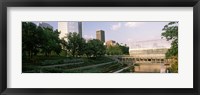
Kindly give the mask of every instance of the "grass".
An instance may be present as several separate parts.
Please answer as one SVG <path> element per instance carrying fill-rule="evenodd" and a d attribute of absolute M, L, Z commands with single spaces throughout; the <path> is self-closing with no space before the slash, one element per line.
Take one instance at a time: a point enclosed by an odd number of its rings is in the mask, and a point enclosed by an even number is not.
<path fill-rule="evenodd" d="M 85 63 L 81 64 L 73 64 L 66 66 L 59 66 L 55 68 L 70 69 L 81 67 L 93 65 L 95 65 L 99 64 L 113 61 L 114 60 L 104 57 L 100 57 L 102 58 L 92 58 L 86 59 L 88 58 L 83 58 L 83 62 Z"/>
<path fill-rule="evenodd" d="M 93 65 L 100 64 L 108 62 L 115 61 L 111 59 L 106 57 L 90 58 L 83 57 L 81 58 L 76 58 L 60 57 L 55 56 L 57 57 L 50 56 L 52 57 L 48 57 L 40 58 L 38 55 L 38 63 L 32 63 L 34 62 L 27 63 L 23 63 L 22 70 L 22 72 L 27 73 L 60 73 L 66 72 L 64 73 L 74 72 L 72 73 L 81 72 L 85 72 L 89 73 L 96 72 L 110 72 L 116 70 L 122 66 L 122 67 L 124 66 L 118 63 L 113 63 L 101 66 L 95 67 L 96 68 L 91 68 L 76 70 L 68 70 L 70 69 L 82 67 L 87 66 Z M 66 66 L 48 67 L 41 67 L 44 66 L 48 66 L 60 64 L 72 63 L 76 63 L 77 62 L 85 62 L 81 64 L 70 64 Z"/>

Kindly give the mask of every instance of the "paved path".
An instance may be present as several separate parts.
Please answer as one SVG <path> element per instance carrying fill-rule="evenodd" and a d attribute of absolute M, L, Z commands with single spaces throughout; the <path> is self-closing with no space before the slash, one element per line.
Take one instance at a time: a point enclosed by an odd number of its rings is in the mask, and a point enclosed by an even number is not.
<path fill-rule="evenodd" d="M 114 62 L 118 62 L 116 61 L 112 61 L 110 62 L 102 63 L 100 64 L 92 65 L 81 67 L 70 69 L 68 70 L 72 70 L 83 69 L 90 68 L 100 66 L 110 64 Z"/>
<path fill-rule="evenodd" d="M 128 67 L 130 66 L 126 67 L 114 72 L 112 73 L 118 73 L 124 70 L 130 68 Z"/>
<path fill-rule="evenodd" d="M 40 67 L 52 67 L 65 66 L 77 64 L 81 64 L 85 62 L 78 62 L 76 63 L 70 63 L 60 64 L 54 65 L 42 66 Z"/>

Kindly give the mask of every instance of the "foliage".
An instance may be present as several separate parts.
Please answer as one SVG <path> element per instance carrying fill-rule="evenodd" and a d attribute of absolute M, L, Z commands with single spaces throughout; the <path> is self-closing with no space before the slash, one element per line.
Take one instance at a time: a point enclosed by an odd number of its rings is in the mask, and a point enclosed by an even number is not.
<path fill-rule="evenodd" d="M 43 53 L 47 56 L 51 54 L 52 51 L 59 55 L 60 51 L 61 53 L 61 48 L 60 44 L 61 42 L 59 38 L 59 32 L 57 30 L 53 31 L 53 30 L 49 28 L 45 28 L 38 26 L 31 22 L 22 22 L 22 47 L 23 57 L 28 57 L 32 58 L 33 54 L 35 56 L 39 53 Z"/>
<path fill-rule="evenodd" d="M 41 71 L 43 73 L 60 73 L 64 72 L 64 70 L 59 68 L 42 68 Z"/>
<path fill-rule="evenodd" d="M 65 57 L 61 58 L 61 56 L 57 57 L 59 56 L 53 57 L 52 56 L 50 57 L 43 58 L 39 57 L 41 58 L 41 62 L 40 63 L 36 65 L 37 64 L 24 64 L 22 68 L 22 71 L 26 73 L 32 73 L 36 72 L 40 73 L 38 72 L 47 73 L 52 73 L 63 72 L 61 73 L 68 72 L 80 72 L 84 71 L 84 72 L 88 70 L 78 69 L 74 69 L 77 68 L 91 65 L 95 65 L 104 63 L 113 61 L 115 61 L 111 59 L 106 57 L 89 58 L 83 57 L 79 59 L 75 58 L 71 58 Z M 63 66 L 52 66 L 53 65 L 57 65 L 60 64 L 67 64 L 69 65 Z M 76 64 L 80 62 L 82 62 L 84 63 Z M 53 67 L 44 67 L 46 66 L 51 66 Z M 93 69 L 93 67 L 92 67 L 88 69 Z M 110 64 L 106 66 L 109 66 L 113 63 Z M 98 68 L 101 69 L 105 69 L 103 68 Z M 70 64 L 68 64 L 69 62 Z M 110 68 L 109 70 L 111 70 Z"/>
<path fill-rule="evenodd" d="M 170 68 L 168 68 L 169 70 L 169 72 L 174 73 L 178 73 L 178 60 L 177 56 L 175 56 L 171 58 L 171 63 L 172 63 Z"/>
<path fill-rule="evenodd" d="M 167 58 L 172 60 L 171 65 L 171 67 L 169 69 L 170 72 L 177 73 L 178 71 L 178 22 L 172 22 L 168 23 L 168 24 L 164 26 L 163 31 L 164 31 L 161 35 L 167 39 L 167 41 L 172 41 L 170 49 L 168 50 L 166 54 L 166 58 Z"/>
<path fill-rule="evenodd" d="M 116 55 L 129 54 L 129 47 L 125 46 L 127 45 L 124 46 L 117 44 L 113 46 L 109 45 L 111 46 L 107 46 L 106 53 L 108 55 Z"/>
<path fill-rule="evenodd" d="M 107 55 L 119 55 L 123 54 L 122 50 L 121 49 L 118 45 L 114 45 L 116 46 L 108 46 L 106 51 Z"/>
<path fill-rule="evenodd" d="M 162 30 L 164 31 L 161 35 L 167 39 L 167 41 L 172 41 L 171 46 L 171 47 L 166 54 L 166 57 L 169 58 L 173 56 L 178 56 L 178 22 L 171 22 L 164 26 L 164 28 Z"/>
<path fill-rule="evenodd" d="M 94 39 L 90 40 L 86 43 L 85 48 L 85 53 L 87 56 L 88 57 L 93 57 L 91 56 L 95 57 L 104 55 L 106 52 L 106 48 L 103 44 L 103 42 L 97 39 Z"/>
<path fill-rule="evenodd" d="M 127 47 L 126 43 L 125 46 L 119 45 L 119 46 L 121 49 L 123 54 L 128 55 L 129 55 L 129 47 Z"/>
<path fill-rule="evenodd" d="M 48 28 L 43 28 L 43 35 L 40 35 L 42 38 L 43 36 L 42 41 L 42 45 L 41 43 L 42 48 L 41 46 L 42 51 L 46 56 L 51 55 L 49 54 L 53 51 L 57 53 L 56 54 L 60 55 L 58 54 L 60 53 L 62 49 L 61 48 L 61 44 L 60 46 L 61 40 L 59 38 L 59 32 L 57 30 L 53 31 L 52 29 Z"/>
<path fill-rule="evenodd" d="M 80 36 L 78 33 L 75 32 L 71 33 L 72 32 L 68 33 L 66 37 L 67 39 L 67 44 L 64 46 L 66 46 L 66 50 L 67 48 L 68 50 L 72 55 L 73 57 L 77 57 L 79 55 L 80 56 L 84 54 L 84 47 L 86 42 L 84 41 L 86 40 L 81 37 Z"/>
<path fill-rule="evenodd" d="M 37 53 L 38 51 L 38 45 L 34 45 L 38 43 L 39 43 L 38 37 L 37 35 L 39 34 L 37 30 L 37 26 L 33 23 L 27 22 L 29 23 L 23 22 L 22 25 L 22 42 L 23 56 L 26 56 L 27 53 L 29 57 L 32 57 L 32 55 Z"/>
<path fill-rule="evenodd" d="M 46 28 L 38 26 L 31 22 L 22 22 L 22 48 L 23 60 L 25 60 L 27 56 L 27 58 L 32 58 L 32 56 L 35 56 L 39 54 L 42 55 L 49 56 L 53 53 L 51 52 L 58 54 L 56 55 L 60 55 L 61 52 L 66 52 L 63 54 L 67 55 L 71 54 L 73 58 L 74 57 L 78 57 L 86 55 L 89 57 L 96 57 L 104 55 L 106 49 L 102 41 L 95 39 L 90 40 L 86 43 L 85 39 L 81 37 L 78 33 L 75 32 L 71 33 L 71 32 L 66 35 L 67 36 L 61 39 L 59 37 L 60 32 L 58 30 L 54 30 L 50 28 Z"/>

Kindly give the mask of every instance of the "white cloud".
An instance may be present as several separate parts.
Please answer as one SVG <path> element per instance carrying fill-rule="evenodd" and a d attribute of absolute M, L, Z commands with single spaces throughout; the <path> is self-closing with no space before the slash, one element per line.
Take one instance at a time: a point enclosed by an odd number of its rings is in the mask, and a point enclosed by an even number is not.
<path fill-rule="evenodd" d="M 111 30 L 119 30 L 117 29 L 121 28 L 121 23 L 116 23 L 118 24 L 112 25 Z"/>
<path fill-rule="evenodd" d="M 125 26 L 128 27 L 132 28 L 137 27 L 143 24 L 143 22 L 129 22 L 125 23 Z"/>

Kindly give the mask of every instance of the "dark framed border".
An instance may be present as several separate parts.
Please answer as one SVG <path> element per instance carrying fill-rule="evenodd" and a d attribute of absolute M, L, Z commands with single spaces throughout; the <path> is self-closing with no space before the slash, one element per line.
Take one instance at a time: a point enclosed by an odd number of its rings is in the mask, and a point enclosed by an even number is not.
<path fill-rule="evenodd" d="M 199 83 L 200 75 L 200 68 L 199 61 L 200 63 L 200 58 L 198 58 L 200 53 L 199 48 L 200 36 L 199 31 L 200 33 L 200 0 L 99 0 L 97 1 L 93 0 L 2 0 L 0 3 L 0 56 L 0 91 L 1 95 L 56 95 L 95 95 L 93 94 L 99 95 L 103 94 L 110 95 L 108 94 L 115 95 L 150 95 L 199 95 L 200 89 L 200 81 Z M 14 88 L 7 88 L 7 7 L 70 7 L 68 6 L 73 7 L 193 7 L 193 24 L 194 22 L 193 29 L 193 51 L 194 66 L 193 75 L 193 88 L 146 88 L 142 89 L 136 88 L 122 88 L 108 88 L 110 89 L 102 88 L 104 89 L 96 88 L 89 88 L 85 89 L 81 88 L 73 89 L 74 88 L 62 89 L 55 88 L 51 89 L 43 88 L 32 89 L 24 88 L 20 89 Z"/>

